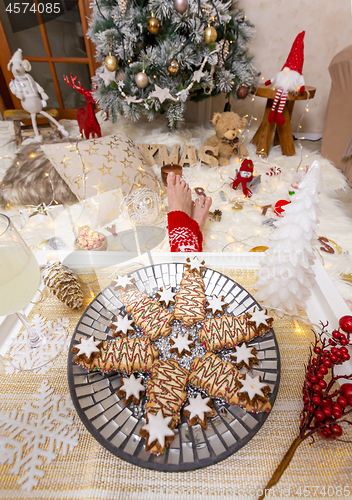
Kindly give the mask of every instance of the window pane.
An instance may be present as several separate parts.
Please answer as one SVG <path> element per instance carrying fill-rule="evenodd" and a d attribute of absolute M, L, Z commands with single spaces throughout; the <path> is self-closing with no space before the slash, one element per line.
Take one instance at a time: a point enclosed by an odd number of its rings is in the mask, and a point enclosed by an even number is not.
<path fill-rule="evenodd" d="M 12 31 L 5 8 L 5 3 L 0 0 L 0 17 L 12 55 L 18 48 L 21 48 L 23 52 L 23 56 L 42 57 L 46 56 L 45 50 L 39 26 L 34 27 L 23 31 L 20 31 L 14 34 Z"/>
<path fill-rule="evenodd" d="M 85 47 L 83 31 L 78 8 L 78 6 L 73 9 L 68 11 L 65 15 L 58 18 L 45 24 L 51 52 L 53 57 L 87 57 Z"/>
<path fill-rule="evenodd" d="M 48 63 L 35 62 L 31 62 L 32 70 L 31 68 L 30 74 L 39 85 L 44 89 L 45 93 L 49 96 L 49 100 L 47 102 L 47 107 L 59 108 L 59 105 L 49 65 Z"/>
<path fill-rule="evenodd" d="M 84 89 L 91 90 L 91 81 L 88 64 L 66 63 L 55 63 L 55 67 L 63 99 L 65 109 L 75 109 L 87 105 L 84 96 L 67 84 L 65 82 L 63 78 L 64 75 L 70 79 L 70 73 L 73 77 L 77 76 L 76 83 L 81 82 L 81 84 Z"/>

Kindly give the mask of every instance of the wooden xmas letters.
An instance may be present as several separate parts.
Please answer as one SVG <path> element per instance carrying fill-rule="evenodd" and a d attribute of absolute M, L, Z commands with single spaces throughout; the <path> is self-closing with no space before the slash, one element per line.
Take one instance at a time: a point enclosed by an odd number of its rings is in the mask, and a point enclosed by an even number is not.
<path fill-rule="evenodd" d="M 186 145 L 179 160 L 180 145 L 173 145 L 170 154 L 165 144 L 137 144 L 137 146 L 140 150 L 146 162 L 150 166 L 156 164 L 160 167 L 171 163 L 179 165 L 183 167 L 193 165 L 199 161 L 211 166 L 215 167 L 219 165 L 216 157 L 218 154 L 218 147 L 204 146 L 198 150 L 198 159 L 195 147 L 191 145 Z M 156 161 L 155 156 L 158 152 L 158 157 Z"/>

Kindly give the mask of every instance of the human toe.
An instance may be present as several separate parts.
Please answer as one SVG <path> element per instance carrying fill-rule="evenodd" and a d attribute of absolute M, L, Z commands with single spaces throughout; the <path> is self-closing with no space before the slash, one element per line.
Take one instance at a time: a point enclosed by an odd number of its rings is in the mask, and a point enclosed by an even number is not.
<path fill-rule="evenodd" d="M 175 185 L 176 177 L 174 173 L 175 172 L 170 172 L 169 174 L 168 172 L 167 179 L 167 185 L 168 187 L 171 186 Z"/>

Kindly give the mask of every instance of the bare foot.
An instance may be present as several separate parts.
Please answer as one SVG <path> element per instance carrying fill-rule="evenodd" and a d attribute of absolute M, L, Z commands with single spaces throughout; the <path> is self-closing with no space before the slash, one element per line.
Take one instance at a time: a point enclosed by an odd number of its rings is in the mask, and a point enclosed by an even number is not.
<path fill-rule="evenodd" d="M 212 198 L 208 197 L 202 197 L 195 200 L 192 212 L 192 218 L 197 222 L 199 226 L 201 231 L 203 230 L 206 220 L 208 216 L 210 207 L 212 203 Z"/>
<path fill-rule="evenodd" d="M 174 172 L 170 172 L 167 177 L 167 189 L 169 209 L 171 213 L 171 211 L 181 211 L 185 212 L 189 216 L 191 216 L 192 210 L 192 203 L 191 190 L 188 184 L 179 176 L 175 176 Z"/>

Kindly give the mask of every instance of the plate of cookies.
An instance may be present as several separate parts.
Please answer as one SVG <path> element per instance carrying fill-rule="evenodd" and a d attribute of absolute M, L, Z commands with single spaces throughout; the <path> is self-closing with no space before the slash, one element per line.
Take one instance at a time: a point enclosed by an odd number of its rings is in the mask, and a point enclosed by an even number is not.
<path fill-rule="evenodd" d="M 155 264 L 115 278 L 88 306 L 77 325 L 71 341 L 68 362 L 68 379 L 72 399 L 79 416 L 90 433 L 113 454 L 133 464 L 150 469 L 165 471 L 187 471 L 209 466 L 226 458 L 247 444 L 263 425 L 275 401 L 280 381 L 280 354 L 273 327 L 273 319 L 241 285 L 219 272 L 206 267 L 204 262 L 193 256 L 182 263 Z"/>

